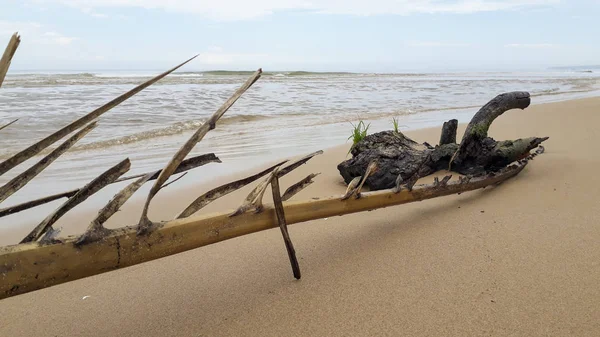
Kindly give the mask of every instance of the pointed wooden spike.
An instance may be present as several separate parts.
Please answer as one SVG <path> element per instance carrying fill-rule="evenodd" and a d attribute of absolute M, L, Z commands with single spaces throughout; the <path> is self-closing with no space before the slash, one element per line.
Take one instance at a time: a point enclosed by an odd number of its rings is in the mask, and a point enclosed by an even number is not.
<path fill-rule="evenodd" d="M 96 218 L 89 225 L 85 233 L 78 238 L 75 242 L 77 246 L 97 241 L 110 234 L 112 232 L 103 226 L 106 221 L 120 209 L 139 188 L 149 180 L 150 180 L 155 173 L 148 173 L 147 175 L 140 178 L 123 189 L 110 200 L 105 207 L 100 210 Z"/>
<path fill-rule="evenodd" d="M 197 55 L 169 70 L 139 85 L 109 102 L 57 131 L 27 148 L 14 155 L 0 164 L 0 175 L 2 175 L 18 165 L 34 156 L 49 146 L 76 130 L 96 119 L 105 113 L 141 91 L 179 68 L 194 59 Z"/>
<path fill-rule="evenodd" d="M 13 57 L 20 43 L 20 37 L 18 33 L 14 33 L 9 41 L 0 61 L 0 88 L 2 85 L 4 80 L 10 66 Z"/>
<path fill-rule="evenodd" d="M 0 131 L 1 130 L 11 125 L 19 120 L 19 118 L 16 119 L 0 127 Z"/>
<path fill-rule="evenodd" d="M 352 195 L 354 195 L 358 186 L 362 180 L 362 176 L 358 176 L 353 179 L 348 185 L 347 189 L 345 193 L 341 198 L 341 200 L 345 200 L 349 199 Z"/>
<path fill-rule="evenodd" d="M 0 188 L 0 203 L 2 202 L 15 193 L 23 187 L 36 176 L 40 173 L 59 157 L 71 148 L 75 143 L 81 139 L 97 126 L 97 122 L 92 122 L 71 137 L 41 160 L 22 173 L 12 179 Z"/>
<path fill-rule="evenodd" d="M 284 208 L 282 203 L 282 199 L 280 193 L 279 178 L 278 180 L 277 168 L 274 172 L 271 183 L 274 203 L 274 205 L 279 225 L 284 241 L 288 255 L 291 265 L 294 277 L 299 280 L 301 277 L 301 273 L 298 261 L 296 255 L 295 250 L 288 231 Z"/>
<path fill-rule="evenodd" d="M 448 175 L 444 177 L 440 182 L 440 186 L 444 187 L 447 186 L 447 185 L 449 181 L 452 177 L 452 175 Z"/>
<path fill-rule="evenodd" d="M 138 235 L 146 234 L 152 230 L 153 224 L 148 217 L 148 212 L 151 201 L 160 190 L 164 184 L 175 171 L 182 161 L 198 142 L 200 142 L 208 132 L 216 127 L 216 123 L 224 114 L 261 76 L 262 70 L 259 69 L 208 119 L 186 142 L 177 152 L 161 172 L 148 194 L 138 225 Z"/>
<path fill-rule="evenodd" d="M 259 213 L 262 209 L 262 199 L 266 190 L 273 178 L 274 173 L 279 171 L 277 167 L 262 181 L 252 190 L 244 200 L 238 209 L 229 216 L 232 217 L 240 215 L 253 208 L 254 208 L 256 213 Z"/>
<path fill-rule="evenodd" d="M 87 198 L 115 180 L 130 169 L 130 162 L 128 158 L 103 173 L 79 190 L 75 195 L 70 198 L 56 210 L 42 221 L 39 225 L 24 238 L 20 243 L 25 243 L 35 241 L 39 239 L 57 220 L 73 208 L 87 199 Z"/>
<path fill-rule="evenodd" d="M 437 177 L 438 176 L 434 177 L 434 180 L 433 185 L 436 187 L 438 187 L 440 184 L 439 178 Z"/>
<path fill-rule="evenodd" d="M 283 161 L 256 174 L 215 188 L 205 193 L 192 202 L 183 212 L 176 217 L 178 219 L 189 217 L 213 201 L 219 198 L 243 187 L 271 172 L 276 168 L 287 162 L 288 161 Z"/>
<path fill-rule="evenodd" d="M 221 163 L 222 161 L 213 153 L 209 153 L 201 155 L 189 158 L 182 161 L 173 174 L 181 173 L 210 163 Z M 120 178 L 114 183 L 144 177 L 152 172 L 147 172 L 140 174 Z M 162 170 L 158 170 L 153 172 L 153 174 L 149 180 L 153 180 L 157 179 Z"/>
<path fill-rule="evenodd" d="M 41 205 L 66 197 L 66 199 L 76 194 L 80 189 L 75 189 L 73 190 L 60 193 L 34 200 L 8 207 L 0 210 L 0 217 L 2 217 L 20 212 Z M 197 156 L 184 160 L 174 173 L 181 173 L 204 165 L 213 162 L 221 163 L 220 159 L 215 156 L 213 152 L 209 154 L 206 154 Z M 153 174 L 149 180 L 153 180 L 157 178 L 161 170 L 156 171 L 125 177 L 117 179 L 114 183 L 143 177 L 149 174 Z"/>
<path fill-rule="evenodd" d="M 170 182 L 169 182 L 162 186 L 163 189 L 183 178 L 183 177 L 187 175 L 188 172 L 184 172 L 184 173 Z"/>
<path fill-rule="evenodd" d="M 322 149 L 318 151 L 314 152 L 303 157 L 293 162 L 284 168 L 281 169 L 279 173 L 278 177 L 282 177 L 286 175 L 292 171 L 305 163 L 311 159 L 315 156 L 322 154 L 324 154 L 323 153 Z"/>
<path fill-rule="evenodd" d="M 372 174 L 376 172 L 377 168 L 377 163 L 375 162 L 371 162 L 368 166 L 366 171 L 359 185 L 354 193 L 354 194 L 357 199 L 360 198 L 361 191 L 363 186 L 366 181 Z"/>
<path fill-rule="evenodd" d="M 315 174 L 311 174 L 306 177 L 288 188 L 284 193 L 282 197 L 281 196 L 282 201 L 287 201 L 299 192 L 308 186 L 313 183 L 313 179 L 321 173 L 317 173 Z"/>

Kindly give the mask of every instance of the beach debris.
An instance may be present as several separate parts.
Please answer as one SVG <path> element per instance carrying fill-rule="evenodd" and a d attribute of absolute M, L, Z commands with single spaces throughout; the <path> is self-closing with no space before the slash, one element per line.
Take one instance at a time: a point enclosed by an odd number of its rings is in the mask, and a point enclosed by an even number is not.
<path fill-rule="evenodd" d="M 347 189 L 345 193 L 342 197 L 341 200 L 346 200 L 350 198 L 351 196 L 355 194 L 357 188 L 362 181 L 362 176 L 357 176 L 348 184 Z"/>
<path fill-rule="evenodd" d="M 61 217 L 73 208 L 101 189 L 115 180 L 130 169 L 130 160 L 127 158 L 103 173 L 79 190 L 75 195 L 70 198 L 52 213 L 48 216 L 32 231 L 20 242 L 21 244 L 37 240 Z"/>
<path fill-rule="evenodd" d="M 21 41 L 19 34 L 15 32 L 11 37 L 0 60 L 0 88 L 2 85 L 4 80 L 10 66 L 13 57 L 16 52 Z"/>
<path fill-rule="evenodd" d="M 420 178 L 445 169 L 465 175 L 495 172 L 518 160 L 528 156 L 530 151 L 548 139 L 548 137 L 532 137 L 523 139 L 498 141 L 488 137 L 488 130 L 493 121 L 506 111 L 513 109 L 526 109 L 530 103 L 530 95 L 526 92 L 512 92 L 498 95 L 479 110 L 470 121 L 460 144 L 456 144 L 457 120 L 451 120 L 444 123 L 439 145 L 434 147 L 426 143 L 420 144 L 407 137 L 400 132 L 392 131 L 385 131 L 369 135 L 353 146 L 351 150 L 352 158 L 344 161 L 338 165 L 338 169 L 347 184 L 363 173 L 372 161 L 378 161 L 380 169 L 365 182 L 371 190 L 379 190 L 393 188 L 397 185 L 398 173 L 409 187 L 416 178 Z"/>
<path fill-rule="evenodd" d="M 176 217 L 178 219 L 189 217 L 213 201 L 219 198 L 243 187 L 271 172 L 276 168 L 287 162 L 288 161 L 283 161 L 260 172 L 254 175 L 220 186 L 210 191 L 205 193 L 192 202 L 187 208 Z"/>
<path fill-rule="evenodd" d="M 439 145 L 454 144 L 456 144 L 458 121 L 457 119 L 452 119 L 448 121 L 443 123 L 442 130 L 440 138 Z"/>
<path fill-rule="evenodd" d="M 83 295 L 82 300 L 87 300 L 85 299 L 92 297 L 88 295 L 85 296 L 84 297 Z"/>
<path fill-rule="evenodd" d="M 280 194 L 279 179 L 278 174 L 279 169 L 275 169 L 272 176 L 271 183 L 273 197 L 275 210 L 280 229 L 282 234 L 288 255 L 291 265 L 294 277 L 299 280 L 301 277 L 301 273 L 299 265 L 293 244 L 290 238 L 285 217 L 285 211 L 282 203 L 282 199 Z"/>
<path fill-rule="evenodd" d="M 37 163 L 22 173 L 12 179 L 0 188 L 0 203 L 15 193 L 46 168 L 55 160 L 60 156 L 67 151 L 78 141 L 86 135 L 97 126 L 97 122 L 92 122 L 71 137 L 61 145 Z"/>
<path fill-rule="evenodd" d="M 12 121 L 2 126 L 0 126 L 0 130 L 2 130 L 7 127 L 13 124 L 19 120 L 19 118 L 18 118 L 16 119 L 15 119 Z"/>
<path fill-rule="evenodd" d="M 82 188 L 49 196 L 17 205 L 0 209 L 0 216 L 11 214 L 65 197 L 69 198 L 41 222 L 18 244 L 0 248 L 0 268 L 2 275 L 0 294 L 1 299 L 164 257 L 229 239 L 276 227 L 280 228 L 294 277 L 300 280 L 301 271 L 288 228 L 291 224 L 377 209 L 461 193 L 499 184 L 520 173 L 529 162 L 545 150 L 540 144 L 548 138 L 530 138 L 521 140 L 497 142 L 487 136 L 487 131 L 493 120 L 508 109 L 528 107 L 529 93 L 517 92 L 500 95 L 481 109 L 472 120 L 460 145 L 456 144 L 457 120 L 444 123 L 439 145 L 418 144 L 397 130 L 367 136 L 352 147 L 352 159 L 337 166 L 349 186 L 343 196 L 315 197 L 299 202 L 284 202 L 312 184 L 319 173 L 312 173 L 289 187 L 281 194 L 280 179 L 323 151 L 314 152 L 291 162 L 283 161 L 251 176 L 220 186 L 199 196 L 173 220 L 154 224 L 147 216 L 152 200 L 160 190 L 180 179 L 191 169 L 221 160 L 211 153 L 185 159 L 199 141 L 216 126 L 219 119 L 261 76 L 262 70 L 258 69 L 177 151 L 163 169 L 130 176 L 122 177 L 130 169 L 131 163 L 127 158 L 101 174 Z M 96 120 L 109 110 L 189 62 L 192 58 L 125 93 L 0 163 L 0 176 L 73 132 L 78 132 L 36 164 L 0 188 L 0 202 L 25 185 L 54 160 L 95 127 Z M 136 179 L 120 191 L 101 209 L 82 235 L 60 237 L 60 230 L 52 228 L 62 216 L 107 185 L 131 179 Z M 109 230 L 103 225 L 149 180 L 155 181 L 147 196 L 139 223 Z M 191 217 L 207 204 L 264 177 L 248 195 L 237 210 Z M 450 181 L 452 175 L 434 179 L 432 184 L 417 185 L 417 180 L 449 165 L 454 172 L 464 174 L 458 180 Z M 20 40 L 15 33 L 0 63 L 0 85 Z M 274 204 L 263 204 L 263 197 L 270 184 Z M 368 186 L 371 191 L 363 193 L 362 186 Z M 179 173 L 183 174 L 170 181 L 171 177 Z"/>
<path fill-rule="evenodd" d="M 282 197 L 281 196 L 282 201 L 286 201 L 290 199 L 295 195 L 308 186 L 313 183 L 313 179 L 319 175 L 321 174 L 319 173 L 312 173 L 297 183 L 289 187 L 284 193 Z"/>
<path fill-rule="evenodd" d="M 125 227 L 115 230 L 100 240 L 75 245 L 77 238 L 68 237 L 52 243 L 43 245 L 37 242 L 4 247 L 0 247 L 0 266 L 3 266 L 4 276 L 3 281 L 0 285 L 0 299 L 120 268 L 137 264 L 244 235 L 272 228 L 281 227 L 273 205 L 266 205 L 261 213 L 247 212 L 231 218 L 229 212 L 186 218 L 164 223 L 154 231 L 144 236 L 136 236 L 136 227 Z M 436 187 L 431 184 L 414 186 L 412 192 L 405 189 L 398 193 L 392 189 L 380 191 L 362 192 L 360 199 L 354 199 L 350 202 L 343 202 L 342 196 L 297 202 L 290 205 L 283 204 L 286 225 L 376 209 L 430 199 L 474 190 L 506 180 L 520 173 L 528 163 L 527 157 L 523 162 L 508 166 L 500 170 L 492 178 L 486 175 L 474 176 L 468 184 L 450 180 L 445 188 Z M 52 263 L 36 264 L 35 261 L 51 259 Z M 39 275 L 35 279 L 29 275 Z"/>
<path fill-rule="evenodd" d="M 140 178 L 123 189 L 112 198 L 105 207 L 100 210 L 98 215 L 89 225 L 85 233 L 78 238 L 75 242 L 75 245 L 81 245 L 99 240 L 111 233 L 111 230 L 106 229 L 103 225 L 111 216 L 115 214 L 136 191 L 154 175 L 154 173 L 150 173 Z"/>
<path fill-rule="evenodd" d="M 2 217 L 16 213 L 38 206 L 63 198 L 70 198 L 80 190 L 78 189 L 68 191 L 59 193 L 30 201 L 4 208 L 0 209 L 0 217 Z M 183 172 L 211 163 L 221 163 L 220 159 L 215 156 L 214 153 L 210 153 L 189 158 L 183 161 L 176 170 L 174 174 Z M 143 177 L 151 173 L 153 173 L 149 180 L 155 180 L 162 170 L 158 170 L 154 171 L 130 176 L 122 177 L 111 183 L 111 184 L 138 178 Z"/>
<path fill-rule="evenodd" d="M 200 142 L 209 131 L 215 128 L 217 122 L 242 95 L 246 91 L 261 77 L 262 69 L 258 69 L 222 106 L 206 121 L 203 124 L 186 142 L 175 154 L 159 175 L 149 192 L 138 224 L 138 235 L 146 234 L 156 228 L 156 224 L 151 221 L 148 217 L 148 213 L 150 204 L 155 195 L 159 192 L 163 185 L 176 170 L 176 169 L 198 142 Z"/>

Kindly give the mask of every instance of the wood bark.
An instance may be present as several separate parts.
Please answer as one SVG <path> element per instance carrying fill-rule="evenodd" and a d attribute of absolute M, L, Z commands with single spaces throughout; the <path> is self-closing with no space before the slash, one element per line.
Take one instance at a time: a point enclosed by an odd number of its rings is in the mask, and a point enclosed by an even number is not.
<path fill-rule="evenodd" d="M 390 131 L 379 132 L 368 136 L 353 146 L 351 152 L 353 157 L 339 164 L 337 168 L 347 184 L 364 173 L 371 162 L 377 162 L 379 169 L 366 179 L 366 184 L 372 191 L 397 187 L 402 184 L 406 184 L 408 188 L 419 178 L 443 169 L 449 169 L 460 174 L 471 175 L 497 171 L 511 163 L 527 156 L 531 150 L 535 148 L 549 137 L 534 137 L 514 140 L 498 141 L 488 137 L 488 130 L 493 121 L 507 110 L 516 109 L 525 109 L 530 103 L 530 95 L 525 92 L 512 92 L 499 95 L 484 106 L 476 113 L 467 127 L 460 145 L 456 144 L 456 136 L 457 120 L 450 120 L 443 125 L 439 146 L 434 147 L 426 143 L 422 144 L 417 143 L 400 132 Z"/>

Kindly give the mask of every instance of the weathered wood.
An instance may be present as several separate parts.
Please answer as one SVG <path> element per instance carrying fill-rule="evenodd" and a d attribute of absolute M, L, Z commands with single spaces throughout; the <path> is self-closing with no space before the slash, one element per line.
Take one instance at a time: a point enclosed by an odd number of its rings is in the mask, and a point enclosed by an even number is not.
<path fill-rule="evenodd" d="M 270 183 L 273 178 L 273 171 L 271 174 L 249 193 L 237 210 L 230 215 L 233 217 L 241 214 L 253 208 L 257 214 L 262 211 L 262 200 L 265 192 Z M 290 173 L 290 172 L 304 164 L 315 156 L 324 153 L 320 150 L 309 154 L 291 163 L 285 167 L 280 169 L 276 169 L 279 177 L 282 177 Z"/>
<path fill-rule="evenodd" d="M 287 162 L 288 161 L 283 161 L 268 168 L 256 174 L 215 188 L 205 193 L 196 199 L 183 211 L 175 218 L 179 219 L 189 217 L 213 201 L 245 186 L 271 172 L 276 168 Z"/>
<path fill-rule="evenodd" d="M 2 202 L 15 193 L 23 187 L 36 176 L 40 173 L 59 157 L 71 148 L 75 143 L 81 139 L 97 126 L 97 122 L 92 122 L 71 137 L 41 160 L 22 173 L 12 179 L 0 188 L 0 203 Z"/>
<path fill-rule="evenodd" d="M 452 144 L 456 144 L 457 130 L 458 124 L 458 120 L 454 119 L 448 121 L 443 123 L 441 135 L 439 143 L 439 145 Z"/>
<path fill-rule="evenodd" d="M 106 229 L 103 225 L 107 220 L 119 210 L 140 187 L 153 177 L 154 173 L 149 173 L 130 184 L 118 193 L 109 201 L 105 207 L 100 210 L 98 215 L 89 225 L 85 233 L 78 238 L 75 242 L 75 245 L 80 245 L 97 241 L 110 234 L 111 230 Z"/>
<path fill-rule="evenodd" d="M 35 207 L 63 198 L 69 198 L 76 194 L 81 189 L 75 189 L 68 191 L 59 193 L 23 203 L 1 209 L 0 210 L 0 217 L 2 217 L 13 214 Z M 214 162 L 221 163 L 220 159 L 213 154 L 215 153 L 210 153 L 189 158 L 183 161 L 175 171 L 175 174 L 183 172 Z M 118 179 L 111 183 L 115 183 L 138 178 L 143 177 L 151 173 L 152 175 L 149 180 L 155 180 L 161 172 L 161 170 L 154 171 L 141 174 L 124 177 Z"/>
<path fill-rule="evenodd" d="M 98 241 L 76 247 L 74 243 L 76 239 L 70 238 L 52 244 L 42 245 L 36 242 L 0 248 L 0 299 L 51 286 L 164 257 L 236 237 L 279 226 L 273 206 L 267 206 L 260 214 L 245 213 L 235 217 L 229 217 L 230 212 L 204 215 L 171 221 L 145 236 L 136 236 L 136 228 L 130 227 L 115 230 L 108 236 Z M 317 219 L 371 210 L 465 192 L 496 184 L 516 175 L 526 166 L 527 160 L 503 169 L 493 176 L 473 177 L 469 183 L 451 182 L 444 188 L 437 188 L 432 185 L 416 186 L 412 191 L 402 190 L 399 194 L 391 190 L 364 192 L 360 199 L 351 198 L 344 201 L 339 196 L 306 201 L 284 203 L 286 224 L 290 225 L 296 223 Z"/>
<path fill-rule="evenodd" d="M 410 187 L 418 178 L 446 168 L 462 174 L 480 174 L 490 171 L 496 171 L 525 156 L 548 138 L 535 137 L 510 141 L 496 141 L 486 135 L 493 120 L 509 109 L 519 108 L 524 109 L 530 104 L 529 94 L 524 92 L 512 92 L 497 96 L 476 113 L 469 125 L 460 145 L 456 144 L 453 140 L 457 122 L 453 119 L 445 124 L 440 139 L 440 145 L 433 147 L 426 143 L 418 144 L 400 132 L 386 131 L 368 135 L 351 149 L 353 157 L 339 164 L 338 169 L 347 184 L 357 176 L 361 176 L 371 162 L 377 161 L 381 169 L 367 179 L 366 184 L 372 191 L 397 187 L 399 181 Z"/>
<path fill-rule="evenodd" d="M 288 231 L 287 224 L 285 216 L 285 212 L 280 192 L 280 188 L 278 176 L 278 169 L 273 171 L 273 177 L 271 181 L 275 212 L 277 217 L 278 222 L 282 235 L 286 248 L 291 265 L 294 277 L 299 280 L 301 277 L 301 273 L 298 261 L 296 255 L 295 250 Z"/>
<path fill-rule="evenodd" d="M 169 70 L 139 85 L 102 106 L 89 113 L 41 140 L 0 163 L 0 175 L 2 175 L 18 165 L 36 155 L 49 146 L 76 130 L 91 122 L 105 113 L 141 91 L 181 67 L 195 58 L 195 56 L 188 60 Z"/>
<path fill-rule="evenodd" d="M 222 161 L 213 153 L 206 154 L 200 155 L 183 160 L 177 168 L 172 174 L 176 174 L 184 172 L 211 163 L 222 163 Z M 115 183 L 138 178 L 143 177 L 151 173 L 154 173 L 147 181 L 156 180 L 162 171 L 162 169 L 156 171 L 152 172 L 148 172 L 140 174 L 119 178 Z"/>
<path fill-rule="evenodd" d="M 19 120 L 19 118 L 16 119 L 0 127 L 0 130 L 2 130 L 7 127 L 11 125 Z"/>
<path fill-rule="evenodd" d="M 239 207 L 229 216 L 234 217 L 244 213 L 253 208 L 255 209 L 255 213 L 258 213 L 262 211 L 262 200 L 265 192 L 271 181 L 272 181 L 274 172 L 280 168 L 276 167 L 273 171 L 250 192 Z"/>
<path fill-rule="evenodd" d="M 4 80 L 10 66 L 13 57 L 20 43 L 20 37 L 18 33 L 14 33 L 9 41 L 0 61 L 0 88 L 2 85 Z"/>
<path fill-rule="evenodd" d="M 315 174 L 311 174 L 306 177 L 298 182 L 289 187 L 284 193 L 282 197 L 282 201 L 286 201 L 290 199 L 295 195 L 305 188 L 313 183 L 313 179 L 321 173 L 317 173 Z"/>
<path fill-rule="evenodd" d="M 115 180 L 130 169 L 130 160 L 127 158 L 103 173 L 82 188 L 74 195 L 47 217 L 19 243 L 25 243 L 37 240 L 61 217 L 73 208 L 81 203 L 98 191 Z"/>
<path fill-rule="evenodd" d="M 479 110 L 474 116 L 468 125 L 463 136 L 460 146 L 450 163 L 450 168 L 457 172 L 465 174 L 479 173 L 500 168 L 524 156 L 528 155 L 529 151 L 535 148 L 549 137 L 540 138 L 536 137 L 511 141 L 497 142 L 488 136 L 488 130 L 494 120 L 508 110 L 527 108 L 531 102 L 529 92 L 511 92 L 498 95 Z"/>
<path fill-rule="evenodd" d="M 260 78 L 263 69 L 259 69 L 217 110 L 198 130 L 197 130 L 175 154 L 159 175 L 147 196 L 138 225 L 138 234 L 145 234 L 155 229 L 156 225 L 149 220 L 148 213 L 150 204 L 155 195 L 159 192 L 163 185 L 175 171 L 180 164 L 198 142 L 200 142 L 209 131 L 215 128 L 217 122 L 242 95 L 245 92 Z"/>
<path fill-rule="evenodd" d="M 309 154 L 291 163 L 287 166 L 281 169 L 279 173 L 279 177 L 282 177 L 288 174 L 295 169 L 299 167 L 307 162 L 315 156 L 323 154 L 323 150 L 319 150 Z"/>

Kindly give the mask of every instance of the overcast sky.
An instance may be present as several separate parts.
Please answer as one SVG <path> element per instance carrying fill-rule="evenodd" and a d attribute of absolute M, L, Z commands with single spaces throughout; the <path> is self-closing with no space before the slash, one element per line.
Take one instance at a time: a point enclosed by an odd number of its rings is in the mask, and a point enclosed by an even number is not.
<path fill-rule="evenodd" d="M 600 0 L 533 0 L 513 1 L 489 0 L 178 0 L 0 0 L 0 40 L 3 46 L 13 32 L 18 31 L 22 37 L 22 42 L 13 62 L 12 70 L 42 70 L 161 69 L 169 67 L 196 54 L 201 55 L 184 70 L 228 69 L 236 70 L 262 67 L 266 70 L 360 71 L 394 72 L 412 70 L 479 70 L 540 69 L 551 66 L 585 65 L 600 64 Z"/>

